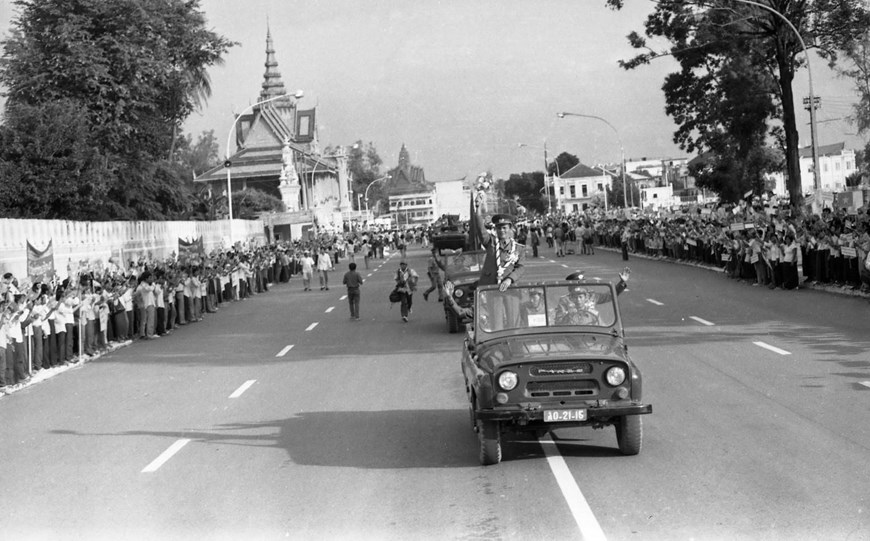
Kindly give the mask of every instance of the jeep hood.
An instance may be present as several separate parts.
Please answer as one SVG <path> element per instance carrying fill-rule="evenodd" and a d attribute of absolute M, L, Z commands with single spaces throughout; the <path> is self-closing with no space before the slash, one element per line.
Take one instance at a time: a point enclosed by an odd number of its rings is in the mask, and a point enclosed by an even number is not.
<path fill-rule="evenodd" d="M 478 362 L 481 367 L 492 371 L 499 366 L 506 364 L 541 362 L 559 360 L 627 360 L 623 338 L 605 333 L 573 333 L 571 334 L 546 334 L 514 336 L 492 340 L 480 345 Z"/>

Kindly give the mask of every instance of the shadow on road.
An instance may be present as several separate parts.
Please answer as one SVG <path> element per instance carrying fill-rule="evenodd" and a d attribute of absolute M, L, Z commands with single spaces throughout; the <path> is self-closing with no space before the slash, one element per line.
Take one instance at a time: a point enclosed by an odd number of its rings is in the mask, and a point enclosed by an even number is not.
<path fill-rule="evenodd" d="M 115 433 L 84 433 L 65 430 L 53 430 L 52 434 L 121 437 L 130 436 L 153 436 L 167 439 L 187 438 L 196 443 L 252 447 L 280 448 L 286 451 L 289 460 L 298 465 L 371 469 L 437 468 L 464 468 L 478 466 L 478 439 L 471 429 L 467 410 L 392 410 L 371 412 L 349 411 L 306 412 L 294 417 L 260 422 L 225 424 L 212 429 L 176 431 L 127 431 Z M 503 456 L 505 461 L 544 459 L 546 455 L 536 438 L 526 435 L 508 434 L 503 441 Z M 618 449 L 596 445 L 584 438 L 560 437 L 558 432 L 553 435 L 562 455 L 568 457 L 607 457 L 619 455 Z"/>

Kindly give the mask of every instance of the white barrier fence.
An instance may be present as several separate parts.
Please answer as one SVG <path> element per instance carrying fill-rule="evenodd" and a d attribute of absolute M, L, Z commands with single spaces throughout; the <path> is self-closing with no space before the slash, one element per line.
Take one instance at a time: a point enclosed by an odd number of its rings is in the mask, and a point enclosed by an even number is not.
<path fill-rule="evenodd" d="M 0 275 L 11 272 L 20 279 L 27 276 L 27 242 L 36 250 L 43 250 L 52 242 L 54 257 L 54 267 L 61 280 L 83 264 L 107 263 L 110 257 L 115 256 L 126 265 L 128 261 L 144 256 L 156 260 L 165 259 L 179 252 L 178 239 L 192 241 L 202 237 L 206 254 L 216 249 L 227 249 L 231 247 L 230 232 L 234 243 L 261 245 L 267 242 L 263 221 L 240 220 L 207 222 L 199 221 L 184 221 L 86 222 L 55 220 L 0 219 Z"/>

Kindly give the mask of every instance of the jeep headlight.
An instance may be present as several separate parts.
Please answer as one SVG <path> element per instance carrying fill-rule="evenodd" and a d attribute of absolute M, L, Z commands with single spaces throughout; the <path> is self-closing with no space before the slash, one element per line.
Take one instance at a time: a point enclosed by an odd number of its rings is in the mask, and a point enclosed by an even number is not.
<path fill-rule="evenodd" d="M 499 387 L 506 391 L 510 391 L 516 387 L 518 382 L 517 374 L 512 371 L 504 371 L 499 375 L 498 380 Z"/>
<path fill-rule="evenodd" d="M 454 296 L 457 298 L 461 298 L 464 294 L 463 290 L 461 289 L 455 289 L 454 292 Z"/>
<path fill-rule="evenodd" d="M 608 383 L 612 386 L 616 386 L 620 385 L 624 382 L 626 378 L 626 374 L 624 369 L 618 366 L 614 366 L 607 370 L 606 375 L 606 379 Z"/>

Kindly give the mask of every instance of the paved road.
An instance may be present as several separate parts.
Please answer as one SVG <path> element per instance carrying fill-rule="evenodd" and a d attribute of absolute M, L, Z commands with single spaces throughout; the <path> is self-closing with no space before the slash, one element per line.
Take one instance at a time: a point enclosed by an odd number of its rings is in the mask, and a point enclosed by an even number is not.
<path fill-rule="evenodd" d="M 5 539 L 669 539 L 870 539 L 870 430 L 867 419 L 870 408 L 870 310 L 866 301 L 811 291 L 771 291 L 740 284 L 706 270 L 657 261 L 633 260 L 630 289 L 620 297 L 632 355 L 645 372 L 645 396 L 655 411 L 644 419 L 644 449 L 638 457 L 619 455 L 613 430 L 561 429 L 549 439 L 507 442 L 503 464 L 484 468 L 477 464 L 477 441 L 470 428 L 459 366 L 461 335 L 448 335 L 440 306 L 417 295 L 409 324 L 386 301 L 397 259 L 374 264 L 363 288 L 362 321 L 351 321 L 338 283 L 328 291 L 303 292 L 297 278 L 158 340 L 134 344 L 0 400 L 3 510 L 0 527 Z M 604 279 L 613 279 L 624 264 L 615 253 L 530 261 L 529 279 L 562 278 L 577 267 Z M 411 252 L 411 265 L 424 275 L 425 253 Z"/>

